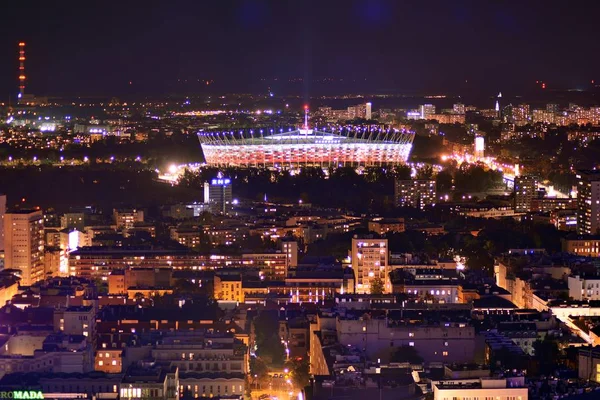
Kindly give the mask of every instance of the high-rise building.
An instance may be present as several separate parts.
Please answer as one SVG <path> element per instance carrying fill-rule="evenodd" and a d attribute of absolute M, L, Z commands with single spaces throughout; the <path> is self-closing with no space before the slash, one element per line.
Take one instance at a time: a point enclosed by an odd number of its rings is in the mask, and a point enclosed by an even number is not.
<path fill-rule="evenodd" d="M 388 240 L 384 239 L 374 238 L 372 235 L 360 236 L 356 234 L 352 240 L 351 259 L 356 281 L 356 293 L 362 294 L 371 292 L 374 281 L 379 279 L 383 285 L 383 292 L 388 294 L 391 290 L 391 285 L 389 277 L 390 269 L 388 262 Z"/>
<path fill-rule="evenodd" d="M 298 263 L 298 242 L 290 238 L 283 238 L 281 242 L 281 251 L 287 255 L 288 261 L 288 266 L 292 268 L 297 267 Z"/>
<path fill-rule="evenodd" d="M 76 229 L 81 232 L 84 231 L 85 225 L 85 213 L 73 212 L 75 213 L 66 213 L 60 217 L 61 229 Z"/>
<path fill-rule="evenodd" d="M 0 194 L 0 253 L 4 252 L 5 247 L 4 230 L 4 221 L 6 210 L 6 195 L 4 195 Z"/>
<path fill-rule="evenodd" d="M 465 114 L 466 110 L 465 109 L 465 105 L 461 103 L 457 103 L 453 105 L 453 112 L 456 114 Z"/>
<path fill-rule="evenodd" d="M 553 111 L 536 109 L 532 111 L 532 122 L 535 123 L 539 123 L 537 122 L 548 124 L 555 123 L 556 121 L 556 116 L 554 112 Z"/>
<path fill-rule="evenodd" d="M 578 184 L 577 193 L 577 232 L 580 234 L 596 234 L 600 228 L 600 171 L 596 170 L 584 170 L 577 173 Z"/>
<path fill-rule="evenodd" d="M 420 118 L 423 119 L 431 119 L 431 116 L 435 114 L 436 112 L 436 108 L 434 105 L 430 104 L 423 104 L 425 105 L 421 105 L 419 109 L 420 113 Z"/>
<path fill-rule="evenodd" d="M 474 154 L 476 158 L 480 159 L 485 157 L 485 140 L 484 136 L 478 135 L 475 136 L 474 147 Z"/>
<path fill-rule="evenodd" d="M 525 175 L 521 176 L 514 177 L 514 183 L 515 203 L 514 207 L 516 212 L 527 212 L 531 211 L 532 201 L 537 195 L 539 179 L 535 176 L 529 175 Z"/>
<path fill-rule="evenodd" d="M 132 229 L 136 223 L 144 222 L 144 214 L 143 210 L 124 208 L 126 209 L 113 209 L 113 217 L 118 229 L 122 229 L 127 230 Z"/>
<path fill-rule="evenodd" d="M 214 212 L 221 213 L 227 213 L 232 209 L 233 204 L 231 179 L 220 176 L 213 179 L 209 182 L 205 182 L 204 187 L 204 203 L 209 205 L 210 209 Z"/>
<path fill-rule="evenodd" d="M 16 269 L 21 270 L 21 284 L 25 286 L 29 286 L 40 280 L 44 279 L 44 235 L 43 216 L 41 210 L 19 210 L 6 213 L 4 220 L 5 242 L 5 268 Z"/>
<path fill-rule="evenodd" d="M 426 206 L 436 204 L 436 184 L 435 180 L 424 179 L 420 180 L 414 180 L 397 180 L 395 183 L 395 205 L 399 207 L 411 207 L 423 210 Z"/>
<path fill-rule="evenodd" d="M 369 120 L 372 116 L 372 104 L 369 102 L 361 104 L 354 106 L 349 106 L 347 109 L 347 118 L 350 119 L 360 118 Z"/>

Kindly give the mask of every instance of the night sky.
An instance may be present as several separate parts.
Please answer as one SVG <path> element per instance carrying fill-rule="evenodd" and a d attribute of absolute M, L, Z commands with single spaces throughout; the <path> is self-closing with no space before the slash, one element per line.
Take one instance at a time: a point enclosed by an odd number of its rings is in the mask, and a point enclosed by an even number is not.
<path fill-rule="evenodd" d="M 427 1 L 369 0 L 270 1 L 202 0 L 139 1 L 135 0 L 23 1 L 6 1 L 0 16 L 0 49 L 4 62 L 0 64 L 0 94 L 4 97 L 17 92 L 17 42 L 27 41 L 27 59 L 28 92 L 49 95 L 112 95 L 220 91 L 254 92 L 266 90 L 270 85 L 275 92 L 301 95 L 329 90 L 343 91 L 416 92 L 492 93 L 500 90 L 515 93 L 535 86 L 535 80 L 543 79 L 550 88 L 587 88 L 593 78 L 599 80 L 600 30 L 597 23 L 600 1 L 469 1 L 431 0 Z M 322 79 L 335 79 L 334 83 L 323 83 Z"/>

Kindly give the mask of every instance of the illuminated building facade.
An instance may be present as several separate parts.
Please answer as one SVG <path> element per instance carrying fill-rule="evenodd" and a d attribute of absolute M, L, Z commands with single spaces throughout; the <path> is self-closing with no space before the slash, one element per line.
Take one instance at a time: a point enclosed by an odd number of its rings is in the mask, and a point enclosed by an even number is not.
<path fill-rule="evenodd" d="M 227 178 L 220 177 L 213 179 L 209 182 L 205 182 L 204 187 L 204 203 L 209 205 L 209 207 L 213 212 L 222 213 L 226 213 L 231 209 L 233 204 L 231 179 Z"/>
<path fill-rule="evenodd" d="M 404 218 L 376 218 L 368 222 L 368 228 L 370 232 L 375 232 L 381 235 L 385 234 L 389 232 L 405 232 L 405 222 Z"/>
<path fill-rule="evenodd" d="M 24 286 L 29 286 L 44 278 L 44 232 L 42 211 L 38 210 L 19 210 L 6 213 L 4 220 L 5 242 L 5 268 L 11 268 L 20 270 L 22 279 L 21 284 Z"/>
<path fill-rule="evenodd" d="M 233 301 L 240 303 L 244 303 L 244 294 L 242 288 L 242 278 L 241 273 L 237 275 L 215 275 L 214 282 L 214 298 L 218 300 Z"/>
<path fill-rule="evenodd" d="M 4 195 L 0 194 L 0 253 L 4 253 L 4 221 L 6 210 L 6 195 Z"/>
<path fill-rule="evenodd" d="M 488 378 L 483 378 L 464 380 L 446 380 L 433 383 L 433 400 L 456 399 L 477 399 L 516 400 L 528 400 L 528 389 L 525 383 L 524 377 L 516 377 L 498 379 Z"/>
<path fill-rule="evenodd" d="M 287 255 L 282 252 L 227 255 L 223 254 L 200 254 L 186 250 L 162 250 L 127 248 L 84 247 L 69 253 L 69 274 L 87 278 L 108 278 L 112 271 L 135 268 L 162 268 L 166 266 L 175 270 L 210 270 L 233 266 L 242 266 L 259 268 L 264 276 L 273 277 L 277 279 L 284 279 L 287 274 L 288 262 Z"/>
<path fill-rule="evenodd" d="M 576 236 L 569 236 L 561 240 L 562 244 L 562 250 L 565 252 L 588 257 L 600 257 L 600 236 L 594 235 L 580 235 Z"/>
<path fill-rule="evenodd" d="M 352 266 L 356 278 L 356 288 L 355 292 L 361 294 L 367 294 L 371 293 L 373 283 L 377 278 L 383 283 L 384 291 L 388 293 L 391 291 L 391 284 L 389 278 L 390 267 L 388 263 L 388 243 L 387 239 L 381 239 L 365 236 L 364 238 L 356 235 L 352 240 L 351 256 Z"/>
<path fill-rule="evenodd" d="M 592 170 L 586 170 L 584 171 L 579 171 L 577 175 L 578 183 L 577 194 L 578 192 L 577 219 L 577 232 L 580 234 L 596 234 L 600 228 L 600 171 Z"/>
<path fill-rule="evenodd" d="M 365 105 L 365 119 L 369 120 L 372 119 L 372 103 L 368 102 Z"/>
<path fill-rule="evenodd" d="M 465 105 L 461 103 L 457 103 L 453 105 L 453 112 L 456 114 L 465 114 L 466 112 Z"/>
<path fill-rule="evenodd" d="M 432 119 L 433 114 L 436 114 L 436 108 L 434 105 L 430 104 L 424 104 L 419 107 L 420 117 L 420 119 Z"/>
<path fill-rule="evenodd" d="M 399 207 L 409 207 L 423 209 L 429 205 L 434 205 L 436 201 L 436 184 L 435 180 L 429 180 L 425 179 L 421 180 L 397 180 L 395 183 L 395 205 Z"/>
<path fill-rule="evenodd" d="M 298 264 L 298 241 L 292 240 L 285 238 L 280 242 L 281 251 L 287 255 L 288 259 L 288 267 L 295 268 Z"/>
<path fill-rule="evenodd" d="M 577 209 L 558 209 L 550 212 L 550 223 L 555 226 L 558 230 L 569 231 L 576 231 L 577 227 Z"/>
<path fill-rule="evenodd" d="M 276 134 L 272 129 L 265 133 L 263 130 L 234 132 L 202 132 L 198 135 L 207 165 L 220 166 L 266 167 L 320 166 L 324 167 L 347 166 L 375 166 L 404 164 L 409 156 L 415 133 L 392 129 L 388 130 L 344 129 L 328 132 L 309 129 L 301 129 L 285 132 L 281 130 Z"/>
<path fill-rule="evenodd" d="M 538 178 L 530 175 L 521 176 L 515 177 L 514 181 L 515 203 L 515 211 L 520 212 L 529 212 L 532 208 L 532 200 L 536 197 L 538 189 Z"/>
<path fill-rule="evenodd" d="M 113 209 L 113 217 L 118 229 L 123 229 L 128 230 L 134 228 L 135 223 L 144 222 L 144 213 L 142 210 L 132 209 Z"/>
<path fill-rule="evenodd" d="M 426 119 L 436 120 L 441 124 L 457 124 L 455 123 L 464 124 L 465 122 L 465 115 L 464 113 L 462 114 L 432 114 Z"/>
<path fill-rule="evenodd" d="M 475 157 L 480 159 L 485 157 L 485 138 L 482 136 L 477 136 L 475 137 L 474 148 L 474 153 Z"/>

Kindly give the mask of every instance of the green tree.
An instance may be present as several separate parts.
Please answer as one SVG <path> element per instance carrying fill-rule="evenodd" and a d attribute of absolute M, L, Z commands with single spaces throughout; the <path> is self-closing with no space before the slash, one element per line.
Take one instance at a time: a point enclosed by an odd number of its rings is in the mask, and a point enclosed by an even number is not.
<path fill-rule="evenodd" d="M 181 294 L 191 294 L 202 293 L 200 286 L 191 282 L 191 281 L 187 279 L 181 278 L 176 281 L 173 286 L 174 293 Z"/>
<path fill-rule="evenodd" d="M 264 377 L 268 374 L 268 368 L 264 361 L 259 358 L 255 357 L 251 357 L 249 363 L 250 370 L 252 377 L 253 375 L 254 378 L 255 374 L 258 379 L 262 379 Z"/>
<path fill-rule="evenodd" d="M 556 368 L 560 354 L 560 350 L 556 341 L 547 337 L 543 340 L 538 340 L 533 343 L 534 355 L 539 364 L 539 370 L 541 374 L 548 375 L 552 374 Z"/>
<path fill-rule="evenodd" d="M 285 357 L 285 349 L 279 336 L 279 321 L 276 313 L 267 311 L 261 311 L 259 315 L 255 317 L 253 321 L 257 350 L 256 354 L 262 358 L 270 359 L 271 363 L 277 365 L 282 365 Z"/>
<path fill-rule="evenodd" d="M 431 165 L 425 165 L 417 170 L 417 179 L 432 179 L 433 175 L 433 169 Z"/>
<path fill-rule="evenodd" d="M 384 292 L 384 283 L 380 278 L 376 278 L 371 281 L 370 292 L 371 294 L 376 295 L 383 294 Z"/>
<path fill-rule="evenodd" d="M 441 193 L 446 192 L 451 190 L 453 185 L 453 177 L 452 175 L 449 171 L 445 170 L 441 170 L 436 176 L 436 185 L 437 191 Z"/>
<path fill-rule="evenodd" d="M 419 354 L 415 347 L 411 346 L 405 345 L 398 347 L 391 357 L 391 362 L 408 362 L 412 364 L 419 364 L 423 362 L 423 358 Z"/>
<path fill-rule="evenodd" d="M 297 389 L 301 389 L 308 386 L 310 377 L 310 365 L 309 361 L 307 357 L 303 357 L 303 358 L 299 360 L 295 360 L 287 365 L 290 370 L 292 379 Z"/>

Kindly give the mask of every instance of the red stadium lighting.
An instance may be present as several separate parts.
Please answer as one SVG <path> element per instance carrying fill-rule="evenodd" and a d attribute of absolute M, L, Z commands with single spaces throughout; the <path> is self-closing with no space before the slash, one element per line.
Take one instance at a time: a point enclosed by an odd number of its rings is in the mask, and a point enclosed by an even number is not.
<path fill-rule="evenodd" d="M 377 166 L 405 164 L 411 151 L 414 132 L 391 129 L 346 129 L 327 132 L 304 128 L 277 133 L 259 134 L 255 131 L 225 132 L 200 132 L 198 136 L 207 165 L 219 166 L 256 167 L 268 167 L 279 168 L 309 166 L 333 167 L 344 166 Z"/>

